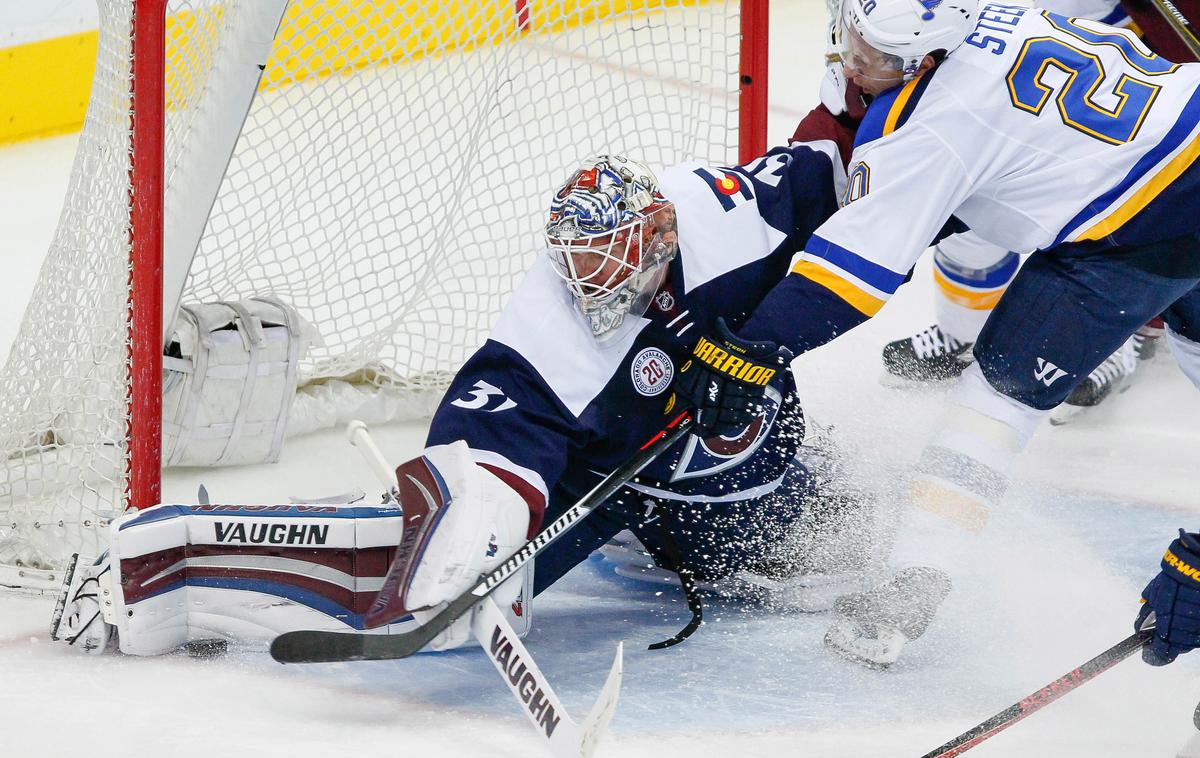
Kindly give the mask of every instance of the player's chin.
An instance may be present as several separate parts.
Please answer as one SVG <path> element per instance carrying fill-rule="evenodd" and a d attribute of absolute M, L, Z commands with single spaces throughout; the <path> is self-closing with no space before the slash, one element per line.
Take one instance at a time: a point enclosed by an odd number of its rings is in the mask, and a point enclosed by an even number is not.
<path fill-rule="evenodd" d="M 882 79 L 864 76 L 852 77 L 851 81 L 859 87 L 863 93 L 872 97 L 878 96 L 904 83 L 902 79 Z"/>
<path fill-rule="evenodd" d="M 872 81 L 868 82 L 856 82 L 865 95 L 876 97 L 893 88 L 896 84 L 884 84 L 878 81 Z"/>

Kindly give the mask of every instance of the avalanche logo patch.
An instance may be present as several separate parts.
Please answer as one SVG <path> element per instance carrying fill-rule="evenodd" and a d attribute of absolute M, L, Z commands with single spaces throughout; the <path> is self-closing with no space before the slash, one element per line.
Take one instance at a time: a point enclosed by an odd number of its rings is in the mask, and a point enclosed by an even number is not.
<path fill-rule="evenodd" d="M 639 352 L 632 362 L 631 367 L 631 376 L 635 389 L 640 395 L 651 397 L 658 395 L 665 391 L 669 385 L 673 376 L 674 370 L 673 364 L 669 356 L 663 351 L 657 348 L 649 347 Z"/>
<path fill-rule="evenodd" d="M 706 181 L 724 210 L 728 212 L 754 198 L 750 183 L 747 179 L 739 176 L 731 170 L 723 169 L 716 175 L 704 168 L 694 169 L 695 174 Z"/>
<path fill-rule="evenodd" d="M 708 476 L 738 465 L 750 457 L 763 443 L 768 436 L 782 404 L 782 395 L 773 387 L 767 387 L 764 399 L 764 409 L 745 429 L 729 437 L 717 436 L 702 439 L 695 435 L 689 436 L 683 453 L 671 478 L 672 482 L 694 478 Z"/>

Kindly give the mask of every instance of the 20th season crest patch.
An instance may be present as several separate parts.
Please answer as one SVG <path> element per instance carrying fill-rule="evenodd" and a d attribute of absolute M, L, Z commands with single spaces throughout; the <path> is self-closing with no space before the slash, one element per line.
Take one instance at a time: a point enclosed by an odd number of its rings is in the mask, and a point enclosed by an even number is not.
<path fill-rule="evenodd" d="M 631 366 L 631 377 L 636 391 L 641 395 L 650 397 L 658 395 L 665 391 L 669 385 L 673 376 L 674 369 L 672 361 L 665 352 L 657 348 L 649 347 L 639 352 L 633 360 Z"/>

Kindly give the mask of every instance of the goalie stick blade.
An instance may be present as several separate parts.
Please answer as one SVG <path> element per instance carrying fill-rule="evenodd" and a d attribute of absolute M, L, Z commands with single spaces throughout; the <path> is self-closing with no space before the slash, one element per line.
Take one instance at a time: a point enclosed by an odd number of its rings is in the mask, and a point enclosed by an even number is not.
<path fill-rule="evenodd" d="M 311 663 L 367 660 L 364 641 L 368 635 L 352 633 L 314 631 L 294 631 L 283 633 L 272 641 L 270 651 L 272 658 L 279 663 Z"/>
<path fill-rule="evenodd" d="M 618 643 L 614 660 L 600 695 L 581 725 L 581 758 L 589 758 L 595 751 L 597 745 L 606 732 L 617 705 L 623 674 L 623 643 Z"/>
<path fill-rule="evenodd" d="M 461 596 L 420 627 L 407 632 L 393 635 L 322 631 L 295 631 L 283 633 L 272 642 L 269 653 L 279 663 L 317 663 L 371 660 L 389 660 L 409 657 L 422 649 L 453 621 L 461 616 L 481 599 L 476 595 L 468 592 Z"/>

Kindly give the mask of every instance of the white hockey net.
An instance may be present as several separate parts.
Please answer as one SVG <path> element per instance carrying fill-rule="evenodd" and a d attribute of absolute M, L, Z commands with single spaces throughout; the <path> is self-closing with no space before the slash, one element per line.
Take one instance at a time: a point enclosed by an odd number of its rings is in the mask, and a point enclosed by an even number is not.
<path fill-rule="evenodd" d="M 171 2 L 167 15 L 166 201 L 168 270 L 196 250 L 182 301 L 206 302 L 272 294 L 292 304 L 320 333 L 324 343 L 310 349 L 301 380 L 316 397 L 335 378 L 382 390 L 389 416 L 410 404 L 427 407 L 460 363 L 482 342 L 495 314 L 540 245 L 538 233 L 549 194 L 581 157 L 598 152 L 626 152 L 659 167 L 690 158 L 736 160 L 739 27 L 738 0 L 293 0 L 284 12 L 261 83 L 231 156 L 211 152 L 211 133 L 240 126 L 243 117 L 217 94 L 221 61 L 243 57 L 265 0 Z M 129 126 L 132 16 L 130 0 L 100 0 L 102 25 L 93 93 L 60 224 L 15 344 L 0 377 L 0 565 L 0 583 L 20 583 L 11 567 L 54 567 L 69 550 L 97 551 L 105 521 L 126 508 L 129 276 Z M 171 217 L 200 210 L 203 234 L 189 246 L 172 243 Z M 190 186 L 196 163 L 221 167 L 229 163 L 215 197 Z"/>

